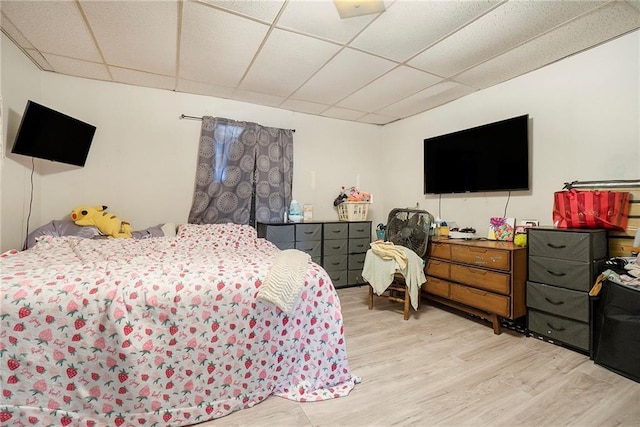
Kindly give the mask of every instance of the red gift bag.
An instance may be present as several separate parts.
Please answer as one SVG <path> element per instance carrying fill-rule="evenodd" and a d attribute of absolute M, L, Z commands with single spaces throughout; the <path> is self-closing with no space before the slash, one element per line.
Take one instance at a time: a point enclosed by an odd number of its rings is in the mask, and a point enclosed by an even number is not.
<path fill-rule="evenodd" d="M 580 191 L 573 189 L 568 191 L 554 192 L 553 221 L 555 226 L 559 228 L 608 229 L 625 230 L 627 226 L 630 192 L 602 191 Z"/>

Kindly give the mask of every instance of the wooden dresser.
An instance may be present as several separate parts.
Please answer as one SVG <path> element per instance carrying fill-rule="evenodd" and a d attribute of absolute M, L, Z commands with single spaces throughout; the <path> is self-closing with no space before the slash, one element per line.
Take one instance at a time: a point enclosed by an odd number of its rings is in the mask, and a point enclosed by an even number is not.
<path fill-rule="evenodd" d="M 526 315 L 526 301 L 527 257 L 526 248 L 520 248 L 509 242 L 481 240 L 467 240 L 435 238 L 430 243 L 426 263 L 427 280 L 423 287 L 424 296 L 429 300 L 481 317 L 490 321 L 496 334 L 500 333 L 501 318 L 515 319 Z"/>

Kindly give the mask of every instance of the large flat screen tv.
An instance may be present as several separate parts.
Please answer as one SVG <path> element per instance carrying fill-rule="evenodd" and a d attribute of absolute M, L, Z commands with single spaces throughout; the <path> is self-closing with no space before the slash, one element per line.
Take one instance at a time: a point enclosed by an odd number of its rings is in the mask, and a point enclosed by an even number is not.
<path fill-rule="evenodd" d="M 437 194 L 529 190 L 529 149 L 528 114 L 512 118 L 423 140 L 424 142 L 424 194 Z"/>
<path fill-rule="evenodd" d="M 12 150 L 12 153 L 35 157 L 78 166 L 84 166 L 92 142 L 96 127 L 52 109 L 29 100 L 25 109 Z"/>

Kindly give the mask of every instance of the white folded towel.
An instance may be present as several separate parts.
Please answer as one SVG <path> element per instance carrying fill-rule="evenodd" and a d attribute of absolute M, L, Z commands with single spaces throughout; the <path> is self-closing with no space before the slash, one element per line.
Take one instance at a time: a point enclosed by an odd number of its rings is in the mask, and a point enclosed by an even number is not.
<path fill-rule="evenodd" d="M 277 254 L 273 264 L 264 282 L 261 286 L 258 291 L 257 299 L 264 302 L 275 306 L 279 308 L 284 312 L 288 314 L 292 312 L 304 286 L 306 273 L 310 256 L 306 253 L 296 249 L 287 249 Z"/>

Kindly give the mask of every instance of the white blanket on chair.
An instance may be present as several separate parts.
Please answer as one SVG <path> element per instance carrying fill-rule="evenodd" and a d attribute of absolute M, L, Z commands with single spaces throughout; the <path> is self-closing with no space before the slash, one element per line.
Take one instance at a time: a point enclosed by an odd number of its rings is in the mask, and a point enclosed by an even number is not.
<path fill-rule="evenodd" d="M 426 280 L 423 261 L 414 251 L 402 246 L 396 245 L 395 247 L 403 250 L 407 259 L 406 267 L 403 270 L 395 259 L 385 259 L 379 256 L 371 249 L 367 250 L 362 274 L 364 279 L 370 284 L 377 295 L 382 295 L 393 281 L 393 277 L 396 272 L 401 273 L 404 277 L 409 293 L 411 305 L 417 310 L 418 306 L 420 289 L 422 285 Z"/>
<path fill-rule="evenodd" d="M 398 246 L 391 242 L 385 241 L 387 242 L 374 242 L 370 244 L 372 252 L 379 256 L 381 258 L 387 260 L 395 260 L 397 264 L 399 269 L 401 270 L 407 267 L 407 257 L 403 247 L 402 246 Z"/>

